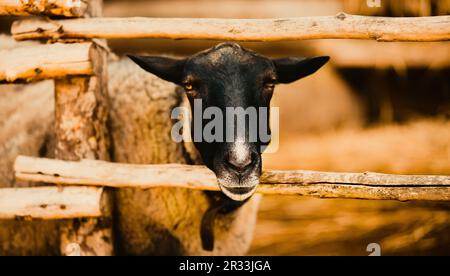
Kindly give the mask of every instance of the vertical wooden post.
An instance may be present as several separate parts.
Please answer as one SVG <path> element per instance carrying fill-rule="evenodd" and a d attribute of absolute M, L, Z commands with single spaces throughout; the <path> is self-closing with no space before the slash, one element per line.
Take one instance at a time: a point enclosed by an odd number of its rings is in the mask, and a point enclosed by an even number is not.
<path fill-rule="evenodd" d="M 106 123 L 108 115 L 107 80 L 107 52 L 101 47 L 95 46 L 90 53 L 95 75 L 87 77 L 71 77 L 55 80 L 55 122 L 56 142 L 55 157 L 59 159 L 68 160 L 92 159 L 109 160 L 109 136 Z M 78 219 L 64 222 L 60 229 L 60 248 L 62 255 L 70 253 L 68 249 L 78 245 L 81 255 L 114 255 L 111 210 L 111 197 L 109 193 L 105 192 L 104 206 L 105 216 L 98 219 Z M 88 16 L 101 16 L 102 6 L 102 0 L 90 0 L 88 8 Z"/>

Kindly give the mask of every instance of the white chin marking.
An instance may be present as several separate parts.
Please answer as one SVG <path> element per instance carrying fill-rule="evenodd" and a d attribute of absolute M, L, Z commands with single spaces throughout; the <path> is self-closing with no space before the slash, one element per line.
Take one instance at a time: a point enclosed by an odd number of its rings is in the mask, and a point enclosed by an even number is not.
<path fill-rule="evenodd" d="M 250 191 L 248 193 L 242 194 L 235 194 L 231 192 L 221 185 L 218 186 L 222 189 L 221 190 L 226 196 L 235 201 L 243 201 L 247 199 L 252 196 L 255 192 L 257 187 L 257 185 Z"/>

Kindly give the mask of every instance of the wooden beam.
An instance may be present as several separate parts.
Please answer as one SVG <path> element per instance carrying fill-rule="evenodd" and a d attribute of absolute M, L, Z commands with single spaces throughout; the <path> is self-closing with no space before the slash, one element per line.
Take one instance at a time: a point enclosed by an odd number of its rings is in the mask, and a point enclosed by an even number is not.
<path fill-rule="evenodd" d="M 105 38 L 109 39 L 128 38 L 156 38 L 179 39 L 229 40 L 238 41 L 273 41 L 319 39 L 374 39 L 378 41 L 450 41 L 450 16 L 389 18 L 385 17 L 371 17 L 350 15 L 343 13 L 333 16 L 327 16 L 269 19 L 216 19 L 202 18 L 198 19 L 178 18 L 94 18 L 57 20 L 51 21 L 40 19 L 27 19 L 14 22 L 12 29 L 13 36 L 18 40 L 48 38 Z"/>
<path fill-rule="evenodd" d="M 8 15 L 17 16 L 39 15 L 56 16 L 75 17 L 79 17 L 85 14 L 87 7 L 86 0 L 0 0 L 0 16 Z"/>
<path fill-rule="evenodd" d="M 54 186 L 50 187 L 16 188 L 0 188 L 0 219 L 65 219 L 87 217 L 98 217 L 102 216 L 102 188 L 92 187 L 57 187 Z"/>
<path fill-rule="evenodd" d="M 375 173 L 341 173 L 306 171 L 265 171 L 261 177 L 258 192 L 266 194 L 304 195 L 328 198 L 350 198 L 396 200 L 417 200 L 450 201 L 450 176 L 420 175 L 395 175 Z M 173 164 L 161 165 L 140 165 L 113 163 L 103 161 L 85 160 L 78 162 L 71 162 L 48 159 L 19 156 L 15 163 L 15 173 L 17 179 L 59 184 L 104 186 L 116 188 L 140 188 L 144 189 L 158 187 L 179 187 L 192 189 L 218 191 L 219 189 L 214 173 L 203 166 L 194 166 Z"/>
<path fill-rule="evenodd" d="M 55 130 L 57 137 L 55 154 L 57 158 L 68 160 L 78 160 L 82 158 L 108 160 L 109 156 L 108 150 L 109 144 L 108 132 L 106 125 L 108 111 L 107 110 L 107 84 L 106 73 L 107 67 L 106 54 L 101 47 L 93 47 L 91 53 L 92 68 L 93 76 L 69 76 L 55 80 Z"/>
<path fill-rule="evenodd" d="M 109 160 L 109 137 L 106 123 L 108 115 L 107 80 L 107 53 L 105 49 L 96 45 L 92 50 L 90 54 L 93 70 L 93 76 L 86 76 L 68 77 L 55 80 L 55 131 L 56 135 L 55 158 L 66 160 L 92 159 Z M 76 221 L 69 221 L 61 227 L 61 240 L 60 249 L 63 254 L 67 252 L 66 248 L 73 243 L 80 243 L 81 255 L 114 255 L 112 228 L 112 214 L 98 219 L 90 219 L 82 222 Z M 89 13 L 85 16 L 101 16 L 102 10 L 102 0 L 89 0 Z M 105 190 L 106 204 L 110 210 L 112 205 L 112 196 Z"/>
<path fill-rule="evenodd" d="M 89 42 L 84 43 L 70 44 L 59 43 L 28 46 L 4 50 L 0 50 L 0 83 L 13 82 L 27 82 L 51 78 L 56 78 L 74 75 L 90 75 L 94 72 L 91 63 L 91 58 L 93 43 Z"/>

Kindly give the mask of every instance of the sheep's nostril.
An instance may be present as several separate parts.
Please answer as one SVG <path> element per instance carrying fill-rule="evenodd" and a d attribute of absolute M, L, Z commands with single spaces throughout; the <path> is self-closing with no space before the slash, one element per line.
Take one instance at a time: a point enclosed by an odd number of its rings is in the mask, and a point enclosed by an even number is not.
<path fill-rule="evenodd" d="M 240 173 L 242 173 L 253 165 L 255 161 L 254 155 L 252 154 L 250 155 L 249 155 L 244 158 L 236 158 L 231 155 L 228 156 L 225 160 L 226 165 L 230 168 Z"/>

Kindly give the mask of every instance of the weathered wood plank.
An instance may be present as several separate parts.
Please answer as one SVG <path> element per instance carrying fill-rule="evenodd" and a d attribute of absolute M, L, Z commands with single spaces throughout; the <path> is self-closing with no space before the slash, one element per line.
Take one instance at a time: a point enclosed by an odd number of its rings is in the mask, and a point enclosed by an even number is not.
<path fill-rule="evenodd" d="M 200 39 L 211 40 L 256 41 L 273 41 L 319 39 L 374 39 L 378 41 L 450 41 L 450 16 L 418 17 L 407 17 L 397 18 L 357 16 L 340 13 L 335 16 L 301 17 L 293 18 L 267 19 L 219 19 L 201 18 L 197 19 L 179 18 L 142 18 L 138 17 L 122 18 L 97 18 L 57 20 L 51 21 L 40 19 L 27 19 L 14 22 L 12 29 L 13 36 L 18 40 L 46 38 L 105 38 L 109 39 L 130 38 Z"/>
<path fill-rule="evenodd" d="M 87 10 L 86 0 L 0 0 L 0 15 L 26 16 L 31 15 L 51 15 L 55 16 L 76 17 L 80 17 L 84 15 Z"/>
<path fill-rule="evenodd" d="M 0 188 L 0 219 L 65 219 L 87 217 L 98 217 L 102 216 L 102 211 L 101 204 L 103 188 L 91 187 L 53 187 L 13 188 Z"/>
<path fill-rule="evenodd" d="M 91 63 L 91 51 L 93 47 L 93 43 L 89 42 L 84 43 L 70 44 L 58 43 L 27 46 L 5 50 L 0 50 L 0 83 L 5 82 L 26 82 L 52 78 L 56 78 L 74 75 L 90 75 L 94 72 Z"/>
<path fill-rule="evenodd" d="M 109 137 L 106 123 L 108 118 L 107 77 L 107 51 L 97 45 L 92 48 L 90 55 L 93 69 L 93 76 L 69 77 L 55 80 L 55 122 L 56 142 L 55 157 L 64 160 L 97 159 L 109 161 Z M 80 243 L 81 255 L 114 255 L 112 227 L 112 215 L 110 213 L 99 219 L 90 219 L 82 222 L 76 221 L 70 221 L 61 227 L 61 240 L 60 249 L 63 254 L 67 252 L 66 247 L 73 243 Z M 102 16 L 102 0 L 89 0 L 87 16 Z M 112 199 L 105 190 L 105 209 L 111 210 Z"/>
<path fill-rule="evenodd" d="M 419 200 L 446 201 L 450 200 L 450 176 L 426 175 L 398 175 L 374 173 L 340 173 L 309 171 L 302 171 L 267 171 L 262 174 L 258 192 L 266 194 L 306 195 L 327 198 L 349 198 L 395 200 Z M 113 163 L 93 160 L 83 160 L 79 162 L 67 162 L 49 159 L 18 156 L 15 165 L 16 178 L 24 180 L 35 181 L 42 181 L 59 184 L 104 186 L 118 188 L 130 188 L 179 187 L 202 190 L 219 190 L 214 173 L 203 166 L 193 166 L 173 164 L 161 165 L 140 165 Z"/>

